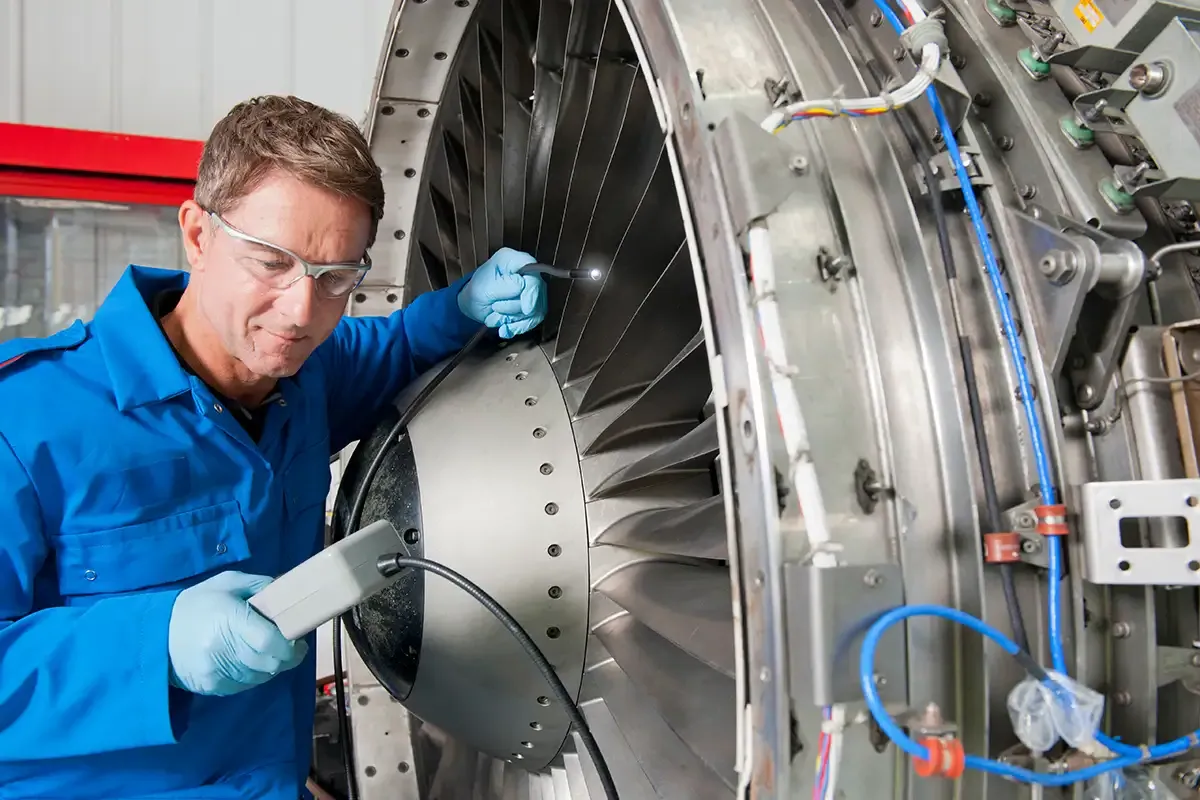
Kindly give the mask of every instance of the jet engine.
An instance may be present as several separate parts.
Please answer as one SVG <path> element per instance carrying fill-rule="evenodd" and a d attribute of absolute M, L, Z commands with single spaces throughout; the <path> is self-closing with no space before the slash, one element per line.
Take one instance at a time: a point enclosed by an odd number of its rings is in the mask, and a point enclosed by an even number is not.
<path fill-rule="evenodd" d="M 501 246 L 525 250 L 546 264 L 600 271 L 600 281 L 550 282 L 550 313 L 538 335 L 483 346 L 452 371 L 395 442 L 389 435 L 410 394 L 346 462 L 341 492 L 367 492 L 363 521 L 391 519 L 413 552 L 462 572 L 508 609 L 533 638 L 581 709 L 623 799 L 858 798 L 1185 797 L 1199 784 L 1200 668 L 1200 459 L 1200 305 L 1194 280 L 1200 157 L 1200 7 L 1194 0 L 946 0 L 456 0 L 397 1 L 366 127 L 388 194 L 372 271 L 352 302 L 353 315 L 387 314 L 426 292 L 454 285 Z M 526 654 L 485 608 L 438 576 L 412 573 L 345 616 L 356 797 L 600 799 L 597 766 Z M 382 468 L 368 480 L 364 465 L 387 446 Z"/>

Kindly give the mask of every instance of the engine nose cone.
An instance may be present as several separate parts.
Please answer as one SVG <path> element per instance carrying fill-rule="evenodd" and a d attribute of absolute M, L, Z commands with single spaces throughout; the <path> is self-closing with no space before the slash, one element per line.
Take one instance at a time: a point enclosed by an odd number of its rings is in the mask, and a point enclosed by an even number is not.
<path fill-rule="evenodd" d="M 372 487 L 363 519 L 385 516 L 419 542 L 423 555 L 466 576 L 505 607 L 534 639 L 571 693 L 577 694 L 582 675 L 588 623 L 588 537 L 579 460 L 566 403 L 544 351 L 526 342 L 468 359 L 448 377 L 409 426 L 404 443 Z M 394 590 L 375 596 L 356 610 L 348 632 L 374 674 L 411 712 L 484 753 L 540 770 L 559 752 L 568 731 L 568 717 L 523 649 L 487 610 L 460 589 L 431 575 L 419 580 L 406 577 Z M 420 384 L 396 401 L 404 407 Z"/>

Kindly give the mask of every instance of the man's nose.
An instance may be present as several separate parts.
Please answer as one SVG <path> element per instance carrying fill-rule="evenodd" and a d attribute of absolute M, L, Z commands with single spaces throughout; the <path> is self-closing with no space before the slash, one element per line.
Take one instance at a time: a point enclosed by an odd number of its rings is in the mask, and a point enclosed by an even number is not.
<path fill-rule="evenodd" d="M 287 289 L 282 298 L 283 309 L 293 324 L 297 327 L 304 327 L 310 324 L 313 318 L 318 300 L 316 293 L 315 279 L 310 276 L 305 276 Z"/>

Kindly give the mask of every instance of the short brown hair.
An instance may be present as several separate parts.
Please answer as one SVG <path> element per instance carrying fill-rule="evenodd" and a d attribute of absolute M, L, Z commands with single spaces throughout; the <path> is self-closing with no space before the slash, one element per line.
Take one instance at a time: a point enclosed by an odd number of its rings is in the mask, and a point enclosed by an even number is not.
<path fill-rule="evenodd" d="M 215 125 L 204 146 L 193 197 L 203 209 L 220 214 L 226 213 L 254 189 L 272 170 L 279 169 L 305 182 L 363 202 L 371 213 L 370 243 L 374 242 L 384 206 L 384 192 L 380 171 L 359 128 L 347 117 L 296 97 L 272 96 L 257 97 L 238 104 Z"/>

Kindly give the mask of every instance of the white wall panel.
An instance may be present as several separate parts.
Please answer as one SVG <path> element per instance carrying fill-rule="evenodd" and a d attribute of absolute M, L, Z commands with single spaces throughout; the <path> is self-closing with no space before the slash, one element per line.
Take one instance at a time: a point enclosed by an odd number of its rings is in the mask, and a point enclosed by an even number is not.
<path fill-rule="evenodd" d="M 291 93 L 341 112 L 361 123 L 364 118 L 393 0 L 33 0 L 0 0 L 0 121 L 199 139 L 204 139 L 212 124 L 238 101 L 264 93 Z"/>

